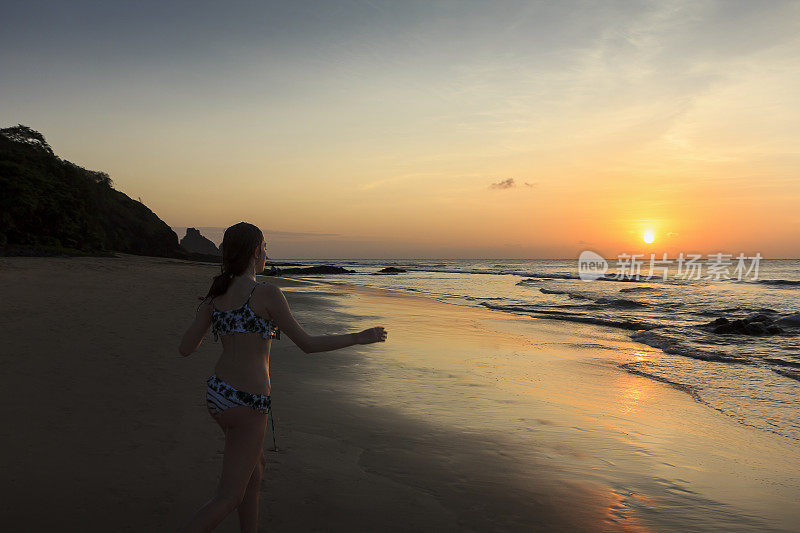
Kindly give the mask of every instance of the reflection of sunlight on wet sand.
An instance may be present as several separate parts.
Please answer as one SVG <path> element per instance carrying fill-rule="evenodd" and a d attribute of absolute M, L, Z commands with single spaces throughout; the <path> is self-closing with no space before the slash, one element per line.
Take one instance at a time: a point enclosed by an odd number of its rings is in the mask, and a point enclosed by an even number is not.
<path fill-rule="evenodd" d="M 615 381 L 615 385 L 619 391 L 619 396 L 621 400 L 619 403 L 619 408 L 621 412 L 627 414 L 639 412 L 643 402 L 650 399 L 654 391 L 655 383 L 645 378 L 629 374 L 621 371 Z"/>
<path fill-rule="evenodd" d="M 715 502 L 733 502 L 755 514 L 791 515 L 786 503 L 796 491 L 791 467 L 773 464 L 773 457 L 796 457 L 795 449 L 764 440 L 765 449 L 781 450 L 767 456 L 760 447 L 752 455 L 753 443 L 761 443 L 760 437 L 698 403 L 673 384 L 660 382 L 657 377 L 636 374 L 637 368 L 663 364 L 663 351 L 634 344 L 621 333 L 546 320 L 526 319 L 496 311 L 461 307 L 425 298 L 369 289 L 370 298 L 341 300 L 341 311 L 361 318 L 364 327 L 378 324 L 387 327 L 389 338 L 385 345 L 366 348 L 359 371 L 369 378 L 357 383 L 362 389 L 352 391 L 355 395 L 468 436 L 493 439 L 499 455 L 515 462 L 519 478 L 531 480 L 533 492 L 541 487 L 536 471 L 544 464 L 591 487 L 592 496 L 580 502 L 598 531 L 650 531 L 636 517 L 655 525 L 672 518 L 678 523 L 704 524 L 724 523 L 731 518 L 717 509 Z M 757 485 L 753 480 L 776 478 L 785 485 L 778 491 Z M 443 454 L 454 453 L 457 443 Z M 361 293 L 361 288 L 351 288 L 350 293 Z"/>
<path fill-rule="evenodd" d="M 650 532 L 654 530 L 644 525 L 633 516 L 636 512 L 632 507 L 651 506 L 655 503 L 651 497 L 622 489 L 610 490 L 606 495 L 607 502 L 605 506 L 606 510 L 606 514 L 604 520 L 606 527 L 599 530 L 627 531 L 638 532 Z"/>

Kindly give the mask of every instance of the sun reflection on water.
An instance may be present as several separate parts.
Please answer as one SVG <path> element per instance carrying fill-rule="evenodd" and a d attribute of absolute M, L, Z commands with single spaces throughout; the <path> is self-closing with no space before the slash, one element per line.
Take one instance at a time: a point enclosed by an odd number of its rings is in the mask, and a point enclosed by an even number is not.
<path fill-rule="evenodd" d="M 654 384 L 648 379 L 626 373 L 621 373 L 617 383 L 620 400 L 620 410 L 624 413 L 629 413 L 639 411 L 642 404 L 652 396 Z"/>

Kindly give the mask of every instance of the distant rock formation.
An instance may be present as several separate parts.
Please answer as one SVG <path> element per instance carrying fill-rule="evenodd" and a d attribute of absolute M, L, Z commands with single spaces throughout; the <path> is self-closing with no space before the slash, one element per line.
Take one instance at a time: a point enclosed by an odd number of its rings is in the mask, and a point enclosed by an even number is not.
<path fill-rule="evenodd" d="M 180 245 L 189 252 L 214 256 L 221 256 L 221 252 L 213 242 L 202 235 L 198 229 L 194 228 L 187 228 L 186 235 L 180 240 Z"/>
<path fill-rule="evenodd" d="M 394 267 L 386 267 L 377 272 L 371 273 L 374 275 L 395 275 L 399 273 L 404 273 L 407 271 L 406 270 Z"/>
<path fill-rule="evenodd" d="M 344 274 L 355 273 L 356 271 L 346 269 L 342 267 L 326 265 L 303 268 L 288 268 L 282 269 L 272 266 L 270 269 L 263 272 L 264 275 L 272 275 L 281 276 L 289 274 Z"/>
<path fill-rule="evenodd" d="M 114 189 L 107 173 L 88 170 L 56 156 L 42 134 L 26 126 L 18 126 L 0 129 L 0 254 L 10 248 L 17 249 L 21 248 L 37 254 L 41 251 L 56 250 L 105 255 L 115 251 L 141 255 L 187 258 L 189 254 L 179 246 L 177 235 L 171 228 L 143 204 Z"/>

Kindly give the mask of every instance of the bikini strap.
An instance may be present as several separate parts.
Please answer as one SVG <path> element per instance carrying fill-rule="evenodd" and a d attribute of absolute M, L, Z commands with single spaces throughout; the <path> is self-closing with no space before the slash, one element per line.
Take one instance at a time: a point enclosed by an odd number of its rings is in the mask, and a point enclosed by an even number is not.
<path fill-rule="evenodd" d="M 251 291 L 250 296 L 249 294 L 247 301 L 244 303 L 249 304 L 249 302 L 256 287 L 257 288 L 259 284 L 260 283 L 256 283 L 256 284 Z"/>

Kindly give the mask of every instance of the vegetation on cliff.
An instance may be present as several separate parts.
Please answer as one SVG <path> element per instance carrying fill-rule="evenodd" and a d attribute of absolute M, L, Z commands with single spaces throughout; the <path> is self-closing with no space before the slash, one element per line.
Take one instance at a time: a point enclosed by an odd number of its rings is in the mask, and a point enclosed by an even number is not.
<path fill-rule="evenodd" d="M 179 246 L 177 235 L 168 225 L 143 204 L 114 189 L 107 173 L 88 170 L 56 156 L 42 134 L 26 126 L 18 126 L 0 129 L 0 247 L 7 248 L 21 247 L 31 249 L 65 249 L 93 253 L 106 253 L 115 251 L 144 255 L 187 258 L 189 254 Z"/>

